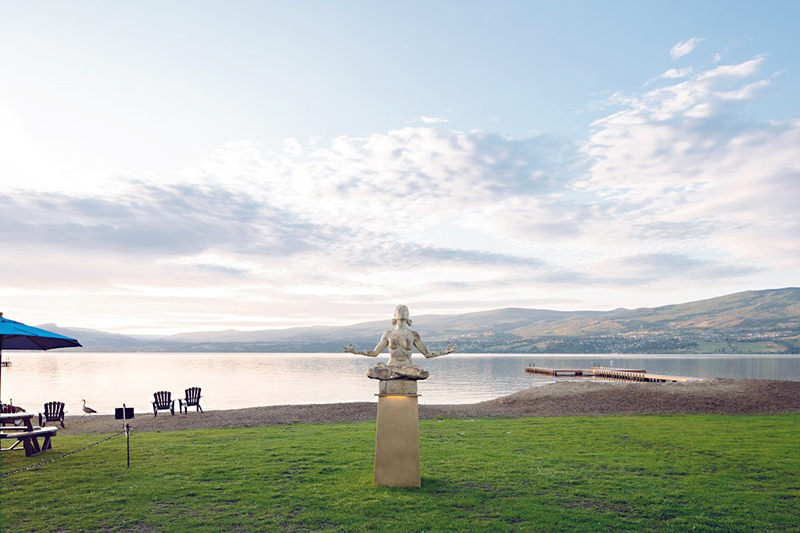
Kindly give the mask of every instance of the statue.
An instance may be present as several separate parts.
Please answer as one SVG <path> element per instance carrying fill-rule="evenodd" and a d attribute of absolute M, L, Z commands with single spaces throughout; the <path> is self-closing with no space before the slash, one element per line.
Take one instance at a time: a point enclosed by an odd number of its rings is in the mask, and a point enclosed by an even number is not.
<path fill-rule="evenodd" d="M 374 350 L 364 351 L 355 350 L 353 344 L 343 344 L 344 352 L 371 357 L 376 357 L 388 347 L 390 356 L 388 364 L 380 363 L 367 371 L 367 377 L 384 381 L 398 379 L 423 380 L 429 377 L 429 373 L 421 368 L 412 364 L 411 358 L 413 346 L 427 358 L 437 357 L 451 353 L 457 349 L 457 345 L 451 344 L 442 352 L 430 352 L 422 342 L 418 333 L 409 329 L 411 322 L 408 309 L 405 305 L 400 305 L 395 308 L 392 324 L 396 329 L 385 331 Z"/>

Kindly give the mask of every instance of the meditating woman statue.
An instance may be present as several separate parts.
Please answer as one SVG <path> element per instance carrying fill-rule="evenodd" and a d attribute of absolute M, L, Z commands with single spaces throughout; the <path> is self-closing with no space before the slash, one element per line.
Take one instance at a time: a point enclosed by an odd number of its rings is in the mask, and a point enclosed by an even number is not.
<path fill-rule="evenodd" d="M 390 356 L 388 364 L 380 363 L 367 371 L 367 376 L 374 379 L 384 380 L 399 379 L 423 380 L 430 376 L 428 372 L 419 367 L 412 364 L 411 358 L 413 346 L 427 358 L 442 356 L 455 351 L 458 347 L 452 343 L 442 352 L 430 352 L 422 342 L 418 333 L 409 329 L 411 322 L 408 309 L 404 304 L 396 307 L 392 322 L 396 329 L 385 331 L 374 350 L 366 351 L 357 351 L 352 344 L 343 344 L 345 352 L 372 357 L 376 357 L 388 347 Z"/>

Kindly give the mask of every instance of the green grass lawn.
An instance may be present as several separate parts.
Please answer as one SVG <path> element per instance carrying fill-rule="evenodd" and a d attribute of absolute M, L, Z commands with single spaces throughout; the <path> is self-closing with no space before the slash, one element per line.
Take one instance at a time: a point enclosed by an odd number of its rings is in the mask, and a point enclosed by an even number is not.
<path fill-rule="evenodd" d="M 800 415 L 752 416 L 685 415 L 546 418 L 503 420 L 438 420 L 421 422 L 422 488 L 378 488 L 372 485 L 375 422 L 153 433 L 135 433 L 131 437 L 131 469 L 126 468 L 125 435 L 53 463 L 1 478 L 2 509 L 0 519 L 5 531 L 410 531 L 773 531 L 800 530 Z M 0 454 L 3 472 L 50 459 L 100 440 L 98 436 L 56 436 L 53 450 L 29 459 L 21 451 Z"/>

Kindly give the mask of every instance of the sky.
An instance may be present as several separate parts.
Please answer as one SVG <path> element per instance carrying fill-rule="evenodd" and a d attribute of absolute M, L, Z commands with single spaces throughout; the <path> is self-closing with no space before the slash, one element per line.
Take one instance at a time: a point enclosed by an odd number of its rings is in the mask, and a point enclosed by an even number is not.
<path fill-rule="evenodd" d="M 800 41 L 796 30 L 800 1 L 555 1 L 190 0 L 120 2 L 43 0 L 0 4 L 0 310 L 12 320 L 137 334 L 349 324 L 391 318 L 395 305 L 408 304 L 412 315 L 464 313 L 510 307 L 571 310 L 655 307 L 752 290 L 797 286 L 800 279 Z"/>

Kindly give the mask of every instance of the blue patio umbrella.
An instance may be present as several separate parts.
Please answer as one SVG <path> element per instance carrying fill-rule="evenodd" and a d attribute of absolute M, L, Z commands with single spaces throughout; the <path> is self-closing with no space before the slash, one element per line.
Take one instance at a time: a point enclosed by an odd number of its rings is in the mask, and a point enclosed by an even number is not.
<path fill-rule="evenodd" d="M 20 350 L 46 350 L 67 347 L 82 347 L 77 340 L 39 328 L 28 326 L 19 322 L 4 318 L 0 311 L 0 357 L 3 349 Z M 2 381 L 2 365 L 0 365 L 0 388 Z"/>

